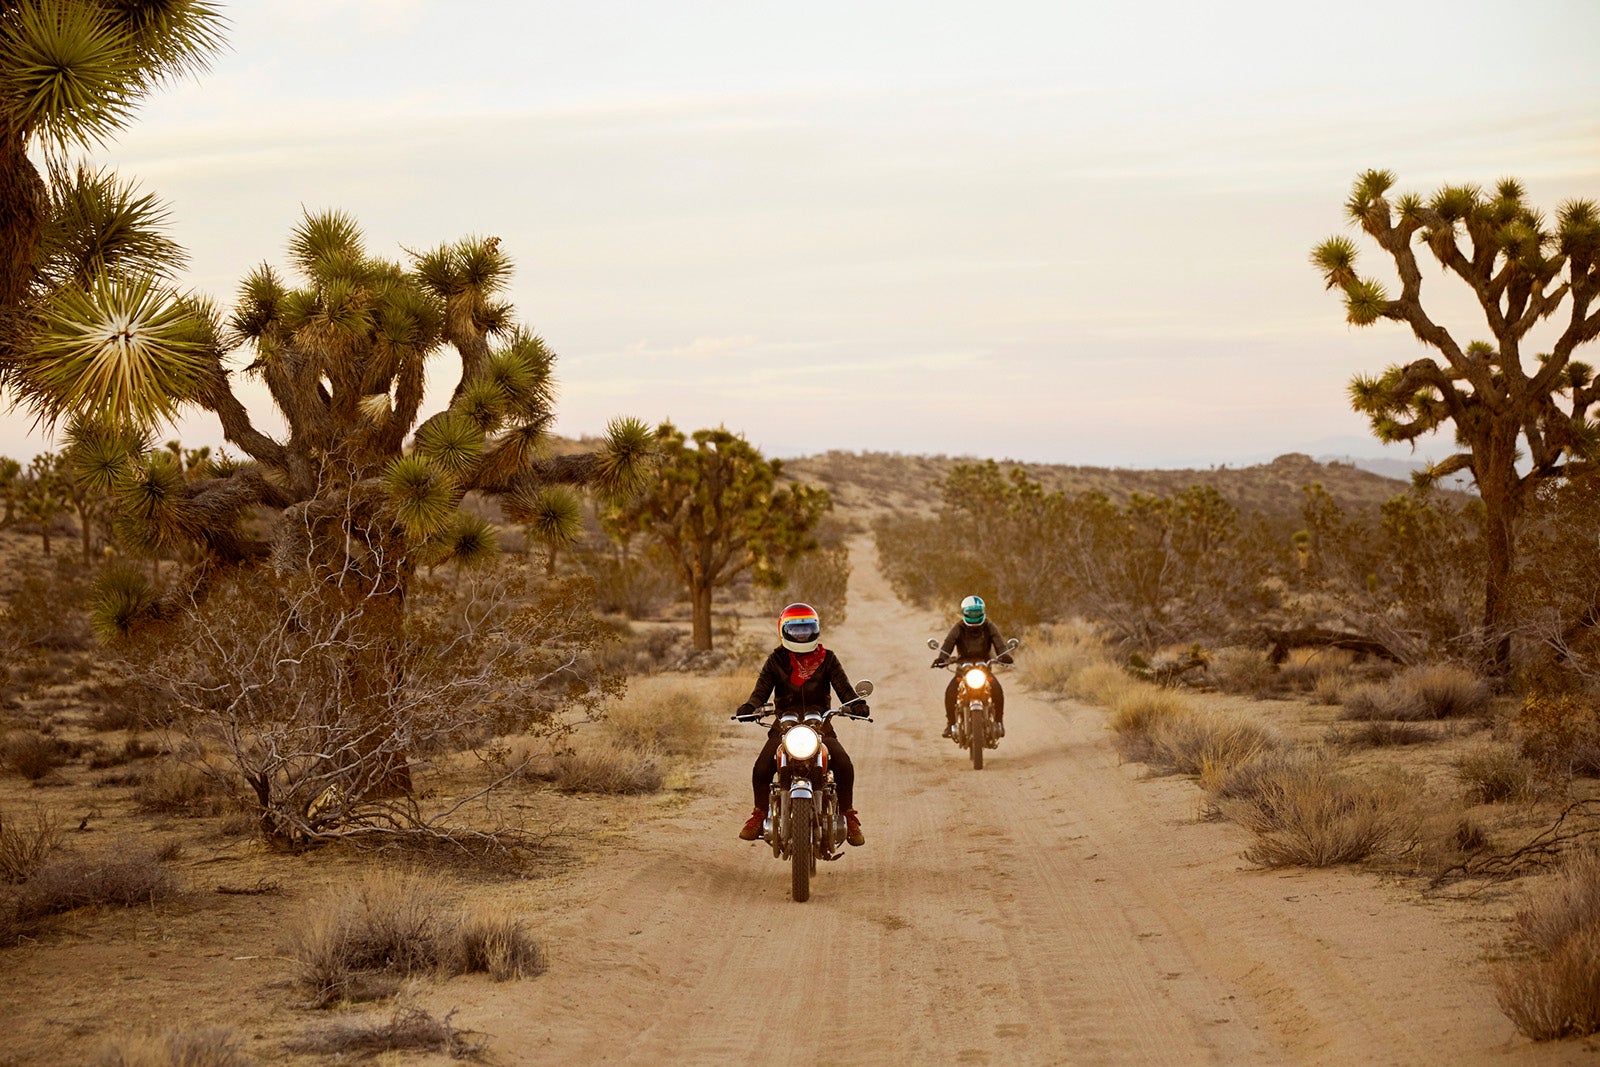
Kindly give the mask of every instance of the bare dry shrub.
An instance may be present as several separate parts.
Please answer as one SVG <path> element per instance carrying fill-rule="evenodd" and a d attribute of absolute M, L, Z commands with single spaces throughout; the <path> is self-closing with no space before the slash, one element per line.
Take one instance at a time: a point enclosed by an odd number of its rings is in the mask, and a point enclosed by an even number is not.
<path fill-rule="evenodd" d="M 1436 741 L 1441 738 L 1437 731 L 1426 726 L 1411 722 L 1399 722 L 1387 720 L 1370 720 L 1341 729 L 1329 730 L 1328 741 L 1351 748 L 1395 747 Z"/>
<path fill-rule="evenodd" d="M 352 886 L 330 895 L 308 909 L 298 924 L 291 928 L 285 952 L 298 963 L 297 980 L 315 1006 L 393 995 L 403 979 L 432 973 L 447 976 L 484 970 L 497 980 L 537 975 L 546 967 L 543 949 L 521 921 L 505 915 L 463 915 L 450 908 L 443 894 L 418 875 L 373 870 Z"/>
<path fill-rule="evenodd" d="M 48 737 L 32 731 L 13 731 L 0 740 L 0 762 L 9 770 L 31 781 L 38 781 L 70 761 L 80 748 L 56 737 Z"/>
<path fill-rule="evenodd" d="M 1351 780 L 1339 774 L 1327 758 L 1291 750 L 1266 756 L 1239 765 L 1234 772 L 1221 778 L 1213 794 L 1220 812 L 1259 835 L 1257 842 L 1244 852 L 1244 859 L 1268 867 L 1299 866 L 1318 867 L 1357 862 L 1384 848 L 1402 827 L 1401 798 L 1396 789 Z"/>
<path fill-rule="evenodd" d="M 1548 772 L 1569 776 L 1600 776 L 1600 704 L 1593 698 L 1575 694 L 1553 694 L 1533 693 L 1526 698 L 1516 718 L 1519 729 L 1521 753 Z"/>
<path fill-rule="evenodd" d="M 1351 676 L 1345 671 L 1335 668 L 1318 671 L 1311 689 L 1311 698 L 1313 703 L 1324 705 L 1339 705 L 1344 702 L 1345 696 L 1352 686 Z"/>
<path fill-rule="evenodd" d="M 389 1053 L 422 1052 L 438 1052 L 451 1059 L 479 1059 L 487 1049 L 487 1044 L 471 1040 L 472 1031 L 454 1029 L 450 1021 L 453 1011 L 442 1020 L 415 1006 L 397 1005 L 389 1017 L 381 1021 L 339 1023 L 299 1037 L 288 1043 L 290 1051 L 343 1059 L 347 1056 L 369 1059 Z"/>
<path fill-rule="evenodd" d="M 633 619 L 643 619 L 655 616 L 681 596 L 681 584 L 668 561 L 660 559 L 652 552 L 621 559 L 608 555 L 586 561 L 585 566 L 593 581 L 596 607 L 601 611 L 620 614 Z"/>
<path fill-rule="evenodd" d="M 1516 918 L 1519 931 L 1533 946 L 1537 957 L 1528 961 L 1501 965 L 1494 970 L 1497 1002 L 1522 1033 L 1536 1041 L 1600 1032 L 1600 853 L 1590 850 L 1572 855 L 1559 873 L 1531 896 Z"/>
<path fill-rule="evenodd" d="M 102 770 L 124 765 L 137 760 L 148 759 L 161 753 L 161 749 L 137 736 L 128 736 L 119 748 L 96 751 L 89 761 L 88 767 L 92 770 Z"/>
<path fill-rule="evenodd" d="M 93 1062 L 95 1067 L 249 1067 L 254 1062 L 245 1054 L 233 1032 L 222 1028 L 210 1028 L 194 1031 L 173 1031 L 158 1035 L 133 1035 L 112 1043 Z"/>
<path fill-rule="evenodd" d="M 150 684 L 137 678 L 120 678 L 94 682 L 84 688 L 80 696 L 92 705 L 92 709 L 85 719 L 85 725 L 96 731 L 133 730 L 157 726 L 168 720 L 172 712 L 171 702 Z"/>
<path fill-rule="evenodd" d="M 717 722 L 705 687 L 685 682 L 666 686 L 635 687 L 605 710 L 604 731 L 622 745 L 641 751 L 696 757 L 704 756 L 717 736 Z"/>
<path fill-rule="evenodd" d="M 52 855 L 62 842 L 60 828 L 48 811 L 36 804 L 25 819 L 0 811 L 0 882 L 13 883 L 23 882 Z"/>
<path fill-rule="evenodd" d="M 1498 803 L 1528 798 L 1536 793 L 1536 767 L 1512 747 L 1504 745 L 1486 745 L 1459 758 L 1456 764 L 1456 774 L 1464 787 L 1467 798 L 1473 803 Z"/>
<path fill-rule="evenodd" d="M 19 580 L 0 619 L 0 646 L 51 651 L 77 651 L 90 647 L 91 633 L 83 607 L 88 588 L 85 570 L 74 561 L 59 559 L 53 569 L 30 568 Z"/>
<path fill-rule="evenodd" d="M 554 762 L 555 781 L 557 788 L 565 792 L 577 792 L 630 795 L 655 792 L 661 789 L 665 780 L 665 774 L 658 760 L 651 754 L 613 740 L 601 738 L 585 742 L 557 755 Z"/>
<path fill-rule="evenodd" d="M 475 914 L 459 917 L 451 937 L 447 940 L 445 957 L 441 962 L 441 969 L 448 974 L 486 973 L 496 982 L 533 977 L 544 973 L 548 965 L 543 946 L 528 929 L 525 920 L 504 913 L 494 914 Z"/>
<path fill-rule="evenodd" d="M 54 857 L 39 866 L 18 889 L 15 905 L 16 919 L 26 922 L 85 907 L 100 905 L 132 906 L 159 902 L 176 894 L 179 888 L 177 880 L 153 851 L 124 840 L 118 842 L 103 855 L 94 858 L 71 855 Z"/>

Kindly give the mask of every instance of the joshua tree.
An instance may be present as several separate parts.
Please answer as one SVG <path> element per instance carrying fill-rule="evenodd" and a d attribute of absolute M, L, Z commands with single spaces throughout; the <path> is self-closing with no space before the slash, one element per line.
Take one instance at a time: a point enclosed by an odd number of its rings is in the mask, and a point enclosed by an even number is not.
<path fill-rule="evenodd" d="M 157 233 L 164 209 L 107 173 L 71 168 L 62 157 L 69 148 L 102 143 L 131 121 L 140 101 L 170 79 L 202 71 L 220 47 L 223 22 L 215 4 L 204 0 L 0 0 L 0 355 L 24 347 L 38 309 L 69 276 L 84 270 L 161 275 L 181 258 L 177 247 Z M 28 154 L 35 146 L 45 151 L 46 173 L 42 175 Z M 0 382 L 13 369 L 0 362 Z"/>
<path fill-rule="evenodd" d="M 692 605 L 692 647 L 699 651 L 712 649 L 711 613 L 713 592 L 747 570 L 758 584 L 780 589 L 785 582 L 780 566 L 818 545 L 811 535 L 831 503 L 825 490 L 800 483 L 777 486 L 782 460 L 767 460 L 742 437 L 722 428 L 697 430 L 689 438 L 668 421 L 655 431 L 663 459 L 655 475 L 629 503 L 610 512 L 606 524 L 619 540 L 641 533 L 664 549 L 689 593 Z"/>
<path fill-rule="evenodd" d="M 1393 298 L 1379 281 L 1356 273 L 1357 244 L 1342 235 L 1327 239 L 1312 252 L 1327 287 L 1343 291 L 1348 322 L 1363 327 L 1384 318 L 1408 325 L 1416 338 L 1438 354 L 1391 367 L 1378 377 L 1357 376 L 1349 386 L 1353 407 L 1369 417 L 1374 433 L 1383 441 L 1411 441 L 1450 422 L 1461 450 L 1424 472 L 1426 482 L 1470 469 L 1484 504 L 1483 534 L 1487 561 L 1483 624 L 1490 659 L 1503 668 L 1510 654 L 1506 627 L 1507 585 L 1514 563 L 1516 527 L 1534 485 L 1592 457 L 1600 437 L 1588 415 L 1600 392 L 1592 367 L 1573 358 L 1579 348 L 1600 336 L 1600 213 L 1592 201 L 1567 201 L 1558 208 L 1553 228 L 1525 199 L 1523 187 L 1516 180 L 1502 180 L 1491 193 L 1474 186 L 1444 186 L 1427 199 L 1411 193 L 1389 200 L 1394 174 L 1374 169 L 1358 177 L 1346 206 L 1348 216 L 1393 260 L 1402 288 Z M 1476 298 L 1492 340 L 1464 343 L 1425 311 L 1417 246 L 1424 245 L 1444 272 L 1465 282 Z M 1535 355 L 1522 348 L 1534 327 L 1563 311 L 1550 351 Z"/>
<path fill-rule="evenodd" d="M 466 491 L 527 497 L 552 484 L 588 483 L 610 493 L 628 489 L 652 447 L 649 430 L 632 420 L 618 420 L 597 452 L 549 458 L 543 449 L 551 420 L 553 355 L 539 338 L 514 324 L 511 309 L 498 299 L 511 268 L 496 239 L 470 239 L 413 256 L 409 267 L 369 255 L 353 219 L 335 212 L 306 217 L 291 235 L 290 255 L 305 282 L 291 288 L 267 265 L 247 277 L 226 331 L 210 306 L 194 300 L 142 322 L 135 315 L 114 343 L 48 319 L 24 368 L 29 399 L 42 418 L 77 417 L 74 451 L 79 477 L 115 493 L 122 522 L 118 532 L 134 546 L 194 545 L 208 566 L 269 562 L 278 571 L 323 575 L 355 597 L 388 599 L 399 609 L 415 563 L 484 556 L 492 551 L 492 529 L 457 506 Z M 172 450 L 130 448 L 127 427 L 147 426 L 187 403 L 215 412 L 227 438 L 250 462 L 220 465 L 213 477 L 188 478 Z M 223 358 L 236 346 L 252 357 L 244 373 L 263 380 L 289 431 L 282 441 L 260 431 L 235 393 Z M 461 371 L 450 406 L 418 425 L 426 360 L 448 342 L 460 355 Z M 264 538 L 248 531 L 243 521 L 260 506 L 278 511 L 281 518 Z M 127 596 L 120 627 L 153 608 L 148 597 Z M 109 331 L 112 308 L 94 305 Z"/>
<path fill-rule="evenodd" d="M 10 526 L 14 520 L 15 508 L 22 468 L 19 462 L 9 457 L 0 457 L 0 494 L 4 500 L 4 515 L 0 525 Z"/>

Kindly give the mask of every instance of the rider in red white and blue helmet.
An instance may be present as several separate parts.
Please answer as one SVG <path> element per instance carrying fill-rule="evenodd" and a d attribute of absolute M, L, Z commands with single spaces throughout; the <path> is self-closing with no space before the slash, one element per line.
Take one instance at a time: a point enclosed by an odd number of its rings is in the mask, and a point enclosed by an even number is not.
<path fill-rule="evenodd" d="M 775 648 L 764 663 L 749 698 L 735 712 L 737 717 L 754 718 L 756 708 L 771 698 L 777 712 L 823 710 L 835 706 L 829 695 L 830 687 L 840 703 L 859 699 L 836 654 L 820 645 L 820 619 L 814 608 L 802 602 L 785 607 L 779 617 L 780 646 Z M 827 747 L 840 802 L 846 817 L 848 843 L 859 847 L 865 840 L 853 802 L 854 767 L 829 721 L 822 728 L 823 742 Z M 775 722 L 752 770 L 754 809 L 738 835 L 745 841 L 761 837 L 769 785 L 776 768 L 776 751 L 782 737 Z M 862 700 L 854 706 L 863 715 L 870 710 Z"/>
<path fill-rule="evenodd" d="M 954 654 L 956 659 L 975 662 L 997 658 L 998 662 L 1009 664 L 1014 660 L 1006 648 L 1006 640 L 994 622 L 987 618 L 985 604 L 981 597 L 969 595 L 960 603 L 960 620 L 949 631 L 932 666 L 938 668 L 946 666 Z M 958 677 L 952 677 L 944 696 L 947 723 L 943 736 L 950 737 L 955 731 Z M 990 674 L 998 736 L 1004 736 L 1004 692 L 998 680 Z"/>

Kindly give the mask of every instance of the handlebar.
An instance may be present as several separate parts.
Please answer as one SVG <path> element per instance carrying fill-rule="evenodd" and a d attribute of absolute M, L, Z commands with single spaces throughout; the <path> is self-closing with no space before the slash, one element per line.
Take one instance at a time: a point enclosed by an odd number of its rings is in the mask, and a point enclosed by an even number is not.
<path fill-rule="evenodd" d="M 1001 662 L 1001 657 L 1009 655 L 1018 648 L 1020 642 L 1018 638 L 1012 638 L 1007 641 L 1006 647 L 995 656 L 987 660 L 982 661 L 962 659 L 948 659 L 942 664 L 936 662 L 930 665 L 930 669 L 946 669 L 957 671 L 975 666 L 981 666 L 985 668 L 991 668 L 995 665 L 1006 665 Z M 944 655 L 938 642 L 933 639 L 929 639 L 928 646 Z"/>
<path fill-rule="evenodd" d="M 779 715 L 779 720 L 786 715 L 794 715 L 797 723 L 812 718 L 820 722 L 825 722 L 838 714 L 859 721 L 873 722 L 870 715 L 859 714 L 850 710 L 851 706 L 865 699 L 859 697 L 837 708 L 826 709 L 821 712 L 785 713 Z M 743 717 L 737 714 L 730 716 L 730 721 L 735 721 L 760 724 L 767 717 L 776 713 L 775 707 L 769 703 L 755 709 L 756 714 Z"/>

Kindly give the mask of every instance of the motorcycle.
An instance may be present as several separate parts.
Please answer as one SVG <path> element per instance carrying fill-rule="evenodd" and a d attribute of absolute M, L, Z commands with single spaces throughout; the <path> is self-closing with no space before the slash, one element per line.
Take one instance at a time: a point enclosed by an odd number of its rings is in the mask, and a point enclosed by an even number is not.
<path fill-rule="evenodd" d="M 782 713 L 776 720 L 782 734 L 777 753 L 777 769 L 770 788 L 762 839 L 770 845 L 775 858 L 791 862 L 791 895 L 795 902 L 805 902 L 810 896 L 810 880 L 817 872 L 817 860 L 838 860 L 847 835 L 845 813 L 841 810 L 822 732 L 823 725 L 837 715 L 871 723 L 870 716 L 849 710 L 858 701 L 851 701 L 833 710 Z M 769 703 L 747 716 L 734 715 L 733 720 L 761 724 L 774 710 Z M 872 682 L 863 680 L 854 686 L 859 701 L 873 692 Z"/>
<path fill-rule="evenodd" d="M 974 770 L 983 770 L 985 749 L 998 747 L 999 734 L 993 712 L 993 666 L 998 660 L 999 656 L 986 661 L 954 659 L 944 665 L 958 676 L 956 695 L 956 728 L 952 738 L 958 747 L 968 749 Z M 1011 638 L 1001 655 L 1009 654 L 1018 646 L 1019 640 Z M 929 648 L 939 652 L 941 644 L 931 637 L 927 643 Z"/>

